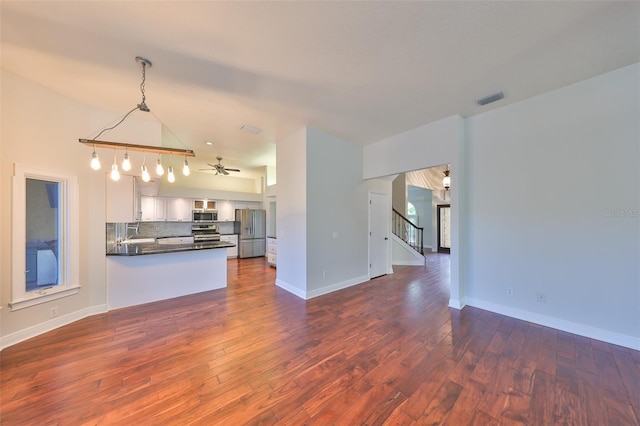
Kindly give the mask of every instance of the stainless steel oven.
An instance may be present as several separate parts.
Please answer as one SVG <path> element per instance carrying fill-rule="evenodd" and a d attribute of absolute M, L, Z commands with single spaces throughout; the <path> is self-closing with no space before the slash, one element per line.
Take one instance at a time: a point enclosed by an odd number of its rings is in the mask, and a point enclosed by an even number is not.
<path fill-rule="evenodd" d="M 192 225 L 192 234 L 195 242 L 212 241 L 220 241 L 220 234 L 218 230 L 216 225 Z"/>

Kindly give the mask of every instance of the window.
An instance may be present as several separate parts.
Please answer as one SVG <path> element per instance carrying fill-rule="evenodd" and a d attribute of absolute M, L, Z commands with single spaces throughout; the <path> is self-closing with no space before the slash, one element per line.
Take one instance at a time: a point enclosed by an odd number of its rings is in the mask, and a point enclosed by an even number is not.
<path fill-rule="evenodd" d="M 78 218 L 77 179 L 73 176 L 25 167 L 16 164 L 13 185 L 13 206 L 12 273 L 12 299 L 10 305 L 12 310 L 16 310 L 77 293 L 79 288 L 78 245 Z"/>
<path fill-rule="evenodd" d="M 417 211 L 414 205 L 410 202 L 408 202 L 407 205 L 407 217 L 414 225 L 418 226 L 418 218 Z"/>

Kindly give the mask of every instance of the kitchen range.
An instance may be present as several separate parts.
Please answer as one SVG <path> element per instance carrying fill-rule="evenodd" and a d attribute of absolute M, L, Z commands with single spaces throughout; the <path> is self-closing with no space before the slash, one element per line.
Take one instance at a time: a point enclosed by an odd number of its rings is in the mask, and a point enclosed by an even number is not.
<path fill-rule="evenodd" d="M 196 225 L 192 225 L 192 234 L 194 242 L 213 241 L 220 241 L 220 234 L 217 225 L 211 224 L 206 225 L 204 224 L 198 224 Z"/>

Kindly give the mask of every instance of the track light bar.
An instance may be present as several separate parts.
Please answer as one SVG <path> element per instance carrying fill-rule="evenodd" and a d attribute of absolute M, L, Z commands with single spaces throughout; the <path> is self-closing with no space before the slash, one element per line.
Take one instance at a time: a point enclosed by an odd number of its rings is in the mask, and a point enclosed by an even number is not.
<path fill-rule="evenodd" d="M 166 154 L 184 156 L 195 157 L 195 154 L 193 150 L 185 149 L 161 147 L 150 146 L 115 142 L 102 141 L 86 139 L 79 139 L 80 143 L 91 146 L 100 147 L 123 150 L 138 151 L 161 154 Z"/>

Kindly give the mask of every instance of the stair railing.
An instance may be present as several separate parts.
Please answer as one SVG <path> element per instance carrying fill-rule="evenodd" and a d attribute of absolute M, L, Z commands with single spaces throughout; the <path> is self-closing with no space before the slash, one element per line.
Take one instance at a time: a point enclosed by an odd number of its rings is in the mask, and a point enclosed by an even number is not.
<path fill-rule="evenodd" d="M 393 209 L 392 222 L 392 232 L 415 250 L 424 256 L 423 241 L 423 228 L 415 225 L 403 215 L 395 209 Z"/>

